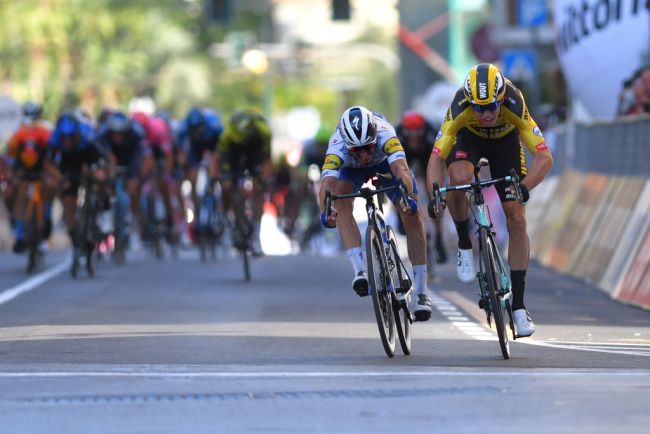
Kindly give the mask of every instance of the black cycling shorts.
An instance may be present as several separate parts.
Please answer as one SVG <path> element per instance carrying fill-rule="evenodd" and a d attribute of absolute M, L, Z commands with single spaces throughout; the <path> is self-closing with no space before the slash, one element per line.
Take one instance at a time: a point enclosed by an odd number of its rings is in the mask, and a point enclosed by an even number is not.
<path fill-rule="evenodd" d="M 480 158 L 484 157 L 489 160 L 491 177 L 495 178 L 504 177 L 510 175 L 510 169 L 514 168 L 521 180 L 527 175 L 527 169 L 524 151 L 517 128 L 503 137 L 496 139 L 484 139 L 473 134 L 466 128 L 462 128 L 458 133 L 454 144 L 446 160 L 446 166 L 449 167 L 453 162 L 461 160 L 468 160 L 474 165 L 478 164 Z M 509 185 L 505 183 L 500 183 L 495 186 L 502 202 L 515 200 L 514 196 L 507 191 Z"/>
<path fill-rule="evenodd" d="M 248 170 L 249 174 L 254 178 L 259 178 L 261 174 L 261 167 L 265 157 L 258 148 L 244 148 L 236 147 L 238 148 L 233 148 L 226 152 L 223 158 L 221 169 L 224 174 L 239 174 L 244 172 L 244 170 Z"/>

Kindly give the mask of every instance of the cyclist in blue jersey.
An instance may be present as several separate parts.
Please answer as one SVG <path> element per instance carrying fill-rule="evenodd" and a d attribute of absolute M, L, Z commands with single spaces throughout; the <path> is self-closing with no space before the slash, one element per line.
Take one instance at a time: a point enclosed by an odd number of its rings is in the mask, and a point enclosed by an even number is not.
<path fill-rule="evenodd" d="M 394 128 L 381 113 L 373 112 L 362 106 L 352 106 L 344 112 L 337 128 L 331 136 L 322 169 L 322 178 L 319 195 L 321 211 L 321 223 L 328 228 L 338 227 L 340 235 L 354 270 L 353 289 L 360 296 L 366 296 L 370 293 L 366 265 L 361 244 L 361 235 L 353 214 L 353 203 L 351 199 L 339 200 L 328 216 L 325 212 L 325 200 L 326 190 L 338 195 L 358 191 L 368 179 L 377 173 L 385 174 L 384 188 L 395 184 L 398 177 L 403 182 L 407 195 L 406 204 L 397 189 L 388 193 L 406 228 L 409 257 L 412 263 L 414 290 L 411 309 L 417 321 L 427 321 L 431 315 L 431 303 L 427 294 L 427 281 L 426 240 L 423 220 L 418 211 L 417 198 L 418 192 L 414 177 L 407 163 L 404 149 L 397 136 Z"/>
<path fill-rule="evenodd" d="M 181 122 L 178 127 L 177 140 L 178 144 L 187 158 L 187 177 L 191 183 L 192 187 L 192 196 L 194 204 L 198 209 L 198 198 L 196 192 L 196 180 L 199 166 L 202 160 L 207 158 L 209 162 L 209 175 L 212 179 L 217 173 L 215 156 L 215 152 L 223 130 L 223 126 L 219 115 L 210 109 L 195 107 L 190 110 L 187 115 Z"/>
<path fill-rule="evenodd" d="M 146 142 L 146 135 L 142 127 L 123 112 L 115 111 L 109 117 L 99 130 L 97 140 L 106 152 L 110 177 L 115 178 L 117 167 L 124 167 L 128 170 L 126 175 L 127 183 L 127 189 L 130 197 L 131 209 L 134 218 L 139 222 L 139 200 L 141 179 L 146 178 L 153 168 L 154 163 L 152 154 Z"/>
<path fill-rule="evenodd" d="M 68 111 L 63 113 L 58 117 L 54 131 L 50 137 L 48 150 L 49 158 L 56 166 L 63 181 L 62 188 L 60 192 L 63 205 L 63 218 L 71 240 L 76 224 L 75 220 L 78 191 L 83 176 L 92 176 L 95 180 L 102 181 L 106 178 L 106 171 L 98 167 L 94 167 L 91 175 L 89 169 L 106 157 L 95 141 L 95 132 L 93 126 L 76 113 Z"/>

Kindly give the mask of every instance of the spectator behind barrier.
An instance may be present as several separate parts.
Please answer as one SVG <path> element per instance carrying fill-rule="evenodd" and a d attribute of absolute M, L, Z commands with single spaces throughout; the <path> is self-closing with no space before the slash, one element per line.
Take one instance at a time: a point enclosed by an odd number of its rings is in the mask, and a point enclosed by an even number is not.
<path fill-rule="evenodd" d="M 619 96 L 619 103 L 617 111 L 617 115 L 621 116 L 632 115 L 640 115 L 646 113 L 650 113 L 650 65 L 637 70 L 632 77 L 624 81 L 622 90 Z"/>

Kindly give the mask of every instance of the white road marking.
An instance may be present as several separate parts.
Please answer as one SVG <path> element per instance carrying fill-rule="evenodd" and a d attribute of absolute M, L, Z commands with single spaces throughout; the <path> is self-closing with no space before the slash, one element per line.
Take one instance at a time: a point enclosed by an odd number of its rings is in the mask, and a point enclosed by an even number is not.
<path fill-rule="evenodd" d="M 566 349 L 582 351 L 650 357 L 650 345 L 644 344 L 627 344 L 595 342 L 553 342 L 537 341 L 530 339 L 524 340 L 516 340 L 515 342 L 523 344 L 561 349 Z M 467 335 L 477 340 L 497 340 L 495 333 L 490 329 L 488 329 L 481 323 L 463 317 L 461 312 L 457 309 L 448 301 L 434 295 L 430 299 L 434 307 L 451 322 L 452 325 Z"/>
<path fill-rule="evenodd" d="M 0 305 L 6 303 L 24 293 L 30 291 L 69 269 L 72 261 L 68 258 L 63 262 L 48 269 L 30 278 L 19 284 L 0 293 Z"/>
<path fill-rule="evenodd" d="M 533 376 L 551 377 L 564 376 L 591 377 L 589 376 L 608 377 L 624 376 L 631 377 L 641 377 L 647 381 L 650 376 L 650 370 L 611 370 L 527 370 L 474 371 L 459 369 L 432 371 L 410 371 L 406 372 L 390 371 L 345 372 L 337 371 L 255 371 L 233 372 L 205 371 L 144 371 L 140 369 L 133 371 L 51 371 L 27 372 L 0 372 L 0 379 L 25 378 L 113 377 L 120 377 L 131 378 L 135 377 L 146 378 L 187 378 L 193 377 L 224 378 L 332 378 L 355 377 L 422 377 L 467 376 L 478 377 Z"/>

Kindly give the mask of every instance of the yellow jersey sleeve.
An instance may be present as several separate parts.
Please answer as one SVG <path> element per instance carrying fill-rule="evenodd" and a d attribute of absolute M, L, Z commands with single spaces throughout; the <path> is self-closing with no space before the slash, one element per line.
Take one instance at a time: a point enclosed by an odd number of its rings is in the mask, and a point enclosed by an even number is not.
<path fill-rule="evenodd" d="M 548 151 L 548 147 L 541 131 L 532 117 L 529 112 L 526 105 L 522 94 L 518 91 L 518 99 L 520 99 L 515 106 L 515 112 L 509 109 L 504 107 L 504 115 L 508 122 L 515 126 L 518 130 L 523 141 L 526 146 L 533 155 L 541 151 Z"/>

